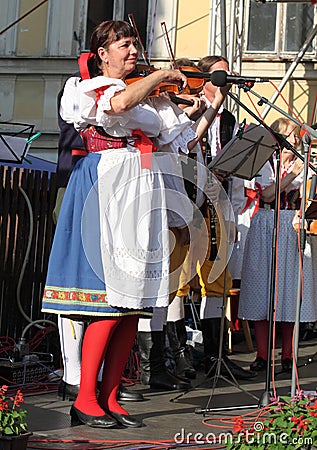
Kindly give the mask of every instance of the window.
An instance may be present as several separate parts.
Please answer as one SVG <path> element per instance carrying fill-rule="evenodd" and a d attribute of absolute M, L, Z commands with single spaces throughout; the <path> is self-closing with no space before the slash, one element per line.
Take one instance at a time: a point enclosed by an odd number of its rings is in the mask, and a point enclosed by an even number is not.
<path fill-rule="evenodd" d="M 265 53 L 269 53 L 284 57 L 288 54 L 298 52 L 302 46 L 314 25 L 315 8 L 312 4 L 306 3 L 295 3 L 291 4 L 283 3 L 257 3 L 252 0 L 250 0 L 248 12 L 248 29 L 246 47 L 246 52 L 250 52 L 260 54 Z M 313 52 L 313 47 L 311 44 L 306 52 Z"/>
<path fill-rule="evenodd" d="M 87 22 L 86 33 L 86 48 L 89 48 L 90 37 L 94 28 L 100 23 L 105 20 L 110 20 L 114 19 L 121 20 L 128 20 L 128 14 L 133 14 L 138 30 L 144 46 L 145 44 L 147 27 L 148 5 L 148 0 L 109 0 L 107 1 L 103 0 L 99 1 L 95 0 L 88 0 Z"/>
<path fill-rule="evenodd" d="M 144 46 L 146 46 L 147 23 L 148 11 L 148 0 L 125 0 L 125 7 L 124 20 L 128 20 L 128 14 L 133 14 L 140 37 Z"/>
<path fill-rule="evenodd" d="M 307 4 L 287 4 L 286 18 L 286 22 L 287 26 L 284 46 L 285 51 L 293 52 L 297 52 L 304 42 L 307 36 L 311 30 L 314 24 L 314 19 L 313 21 L 314 13 L 314 6 Z M 312 52 L 312 46 L 307 50 Z"/>
<path fill-rule="evenodd" d="M 247 45 L 247 50 L 250 51 L 275 52 L 276 23 L 277 9 L 277 5 L 272 3 L 263 5 L 261 4 L 251 2 L 249 8 L 249 25 Z"/>
<path fill-rule="evenodd" d="M 86 48 L 89 49 L 90 45 L 90 40 L 93 29 L 100 23 L 104 20 L 111 20 L 113 17 L 113 1 L 103 1 L 89 0 L 88 3 L 87 19 L 86 34 Z"/>

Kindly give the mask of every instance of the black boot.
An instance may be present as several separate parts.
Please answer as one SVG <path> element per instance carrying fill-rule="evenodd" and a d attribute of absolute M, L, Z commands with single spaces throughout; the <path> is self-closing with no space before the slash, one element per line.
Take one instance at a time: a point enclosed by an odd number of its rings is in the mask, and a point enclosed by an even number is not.
<path fill-rule="evenodd" d="M 215 318 L 214 319 L 210 318 L 211 319 L 201 319 L 200 321 L 202 334 L 203 338 L 204 356 L 205 373 L 208 375 L 213 376 L 216 370 L 216 360 L 218 357 L 219 349 L 220 331 L 221 319 Z"/>
<path fill-rule="evenodd" d="M 205 372 L 209 377 L 213 377 L 216 373 L 218 361 L 220 340 L 221 318 L 209 318 L 200 320 L 203 339 L 205 362 Z M 254 378 L 257 374 L 256 372 L 248 371 L 242 368 L 228 358 L 226 354 L 226 349 L 225 340 L 223 340 L 222 355 L 222 359 L 220 369 L 220 374 L 224 376 L 229 376 L 233 375 L 235 379 L 249 379 Z"/>
<path fill-rule="evenodd" d="M 117 399 L 118 401 L 129 402 L 138 402 L 145 401 L 145 399 L 142 394 L 138 392 L 134 392 L 130 391 L 120 383 L 119 386 L 117 393 Z"/>
<path fill-rule="evenodd" d="M 192 360 L 189 346 L 187 344 L 187 335 L 185 323 L 184 318 L 175 322 L 167 322 L 166 327 L 167 334 L 170 346 L 172 351 L 176 366 L 176 375 L 179 376 L 194 379 L 196 378 L 196 372 L 192 364 Z"/>
<path fill-rule="evenodd" d="M 150 385 L 151 388 L 156 388 L 170 390 L 187 390 L 191 388 L 191 384 L 182 380 L 170 373 L 165 365 L 165 335 L 164 331 L 154 331 L 150 332 L 138 332 L 138 338 L 140 358 L 141 384 Z"/>

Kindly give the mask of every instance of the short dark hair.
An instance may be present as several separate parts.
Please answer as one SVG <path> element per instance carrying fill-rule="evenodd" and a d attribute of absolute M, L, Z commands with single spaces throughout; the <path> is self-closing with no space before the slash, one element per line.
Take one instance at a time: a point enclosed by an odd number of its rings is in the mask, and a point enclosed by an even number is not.
<path fill-rule="evenodd" d="M 90 50 L 95 56 L 89 60 L 88 64 L 91 77 L 94 77 L 102 74 L 101 67 L 101 62 L 100 58 L 98 54 L 98 48 L 103 47 L 107 50 L 110 44 L 119 40 L 126 37 L 131 37 L 136 38 L 136 33 L 133 27 L 126 21 L 122 21 L 108 20 L 101 23 L 94 29 L 91 36 L 90 45 Z"/>
<path fill-rule="evenodd" d="M 228 64 L 229 66 L 229 64 L 228 60 L 224 57 L 219 55 L 220 56 L 214 55 L 209 55 L 211 56 L 206 56 L 200 59 L 197 65 L 199 69 L 203 72 L 209 72 L 212 66 L 217 63 L 222 61 Z"/>
<path fill-rule="evenodd" d="M 176 59 L 176 66 L 179 67 L 185 66 L 197 68 L 197 66 L 193 61 L 188 58 L 183 57 L 185 58 L 180 58 Z"/>

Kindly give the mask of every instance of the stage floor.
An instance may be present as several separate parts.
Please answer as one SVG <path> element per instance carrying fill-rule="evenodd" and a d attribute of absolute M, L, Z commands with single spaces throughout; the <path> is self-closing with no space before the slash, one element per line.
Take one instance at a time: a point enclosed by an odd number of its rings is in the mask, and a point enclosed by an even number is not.
<path fill-rule="evenodd" d="M 134 385 L 128 389 L 141 391 L 146 400 L 139 403 L 125 403 L 124 406 L 130 414 L 143 419 L 145 425 L 141 428 L 99 429 L 83 426 L 71 427 L 69 413 L 71 402 L 58 400 L 56 391 L 40 394 L 25 396 L 25 406 L 28 412 L 28 425 L 33 434 L 28 443 L 28 449 L 118 449 L 130 449 L 215 448 L 221 447 L 211 443 L 214 436 L 231 431 L 234 418 L 249 412 L 258 413 L 259 398 L 265 391 L 265 372 L 261 372 L 251 381 L 240 381 L 238 386 L 231 380 L 219 379 L 214 389 L 210 380 L 200 370 L 191 391 L 185 393 L 150 390 L 141 385 Z M 317 350 L 317 339 L 300 342 L 299 351 L 298 369 L 300 388 L 305 391 L 315 391 L 317 384 L 317 359 L 314 355 Z M 288 395 L 291 390 L 291 374 L 281 374 L 279 349 L 275 351 L 276 359 L 274 383 L 278 395 Z M 247 369 L 255 357 L 255 352 L 248 352 L 244 341 L 234 347 L 230 358 Z M 207 413 L 197 413 L 197 408 L 207 409 Z M 306 364 L 311 357 L 312 362 Z"/>

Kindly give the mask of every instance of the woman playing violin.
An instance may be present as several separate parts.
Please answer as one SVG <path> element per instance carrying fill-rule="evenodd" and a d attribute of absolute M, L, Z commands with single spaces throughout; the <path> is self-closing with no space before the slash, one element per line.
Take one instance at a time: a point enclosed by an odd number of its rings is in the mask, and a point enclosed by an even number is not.
<path fill-rule="evenodd" d="M 70 78 L 66 84 L 61 104 L 61 117 L 80 131 L 87 153 L 76 165 L 70 178 L 62 205 L 51 252 L 42 308 L 46 312 L 87 318 L 89 322 L 83 341 L 80 388 L 78 396 L 71 410 L 72 425 L 83 423 L 92 427 L 109 428 L 118 424 L 129 427 L 138 427 L 143 424 L 118 404 L 116 398 L 118 386 L 135 337 L 139 317 L 150 315 L 152 307 L 167 307 L 169 300 L 169 226 L 183 227 L 192 219 L 192 208 L 178 209 L 177 218 L 167 217 L 167 202 L 166 189 L 153 140 L 158 148 L 177 153 L 181 150 L 186 153 L 194 149 L 203 133 L 215 116 L 227 93 L 220 88 L 212 105 L 198 121 L 193 124 L 183 112 L 176 113 L 172 104 L 165 99 L 147 97 L 160 82 L 171 82 L 183 89 L 187 84 L 186 78 L 179 70 L 159 70 L 127 86 L 124 79 L 135 69 L 138 55 L 135 43 L 135 31 L 126 21 L 104 21 L 94 30 L 91 40 L 91 58 L 88 62 L 90 79 Z M 103 361 L 104 367 L 102 383 L 97 397 L 97 375 Z"/>

